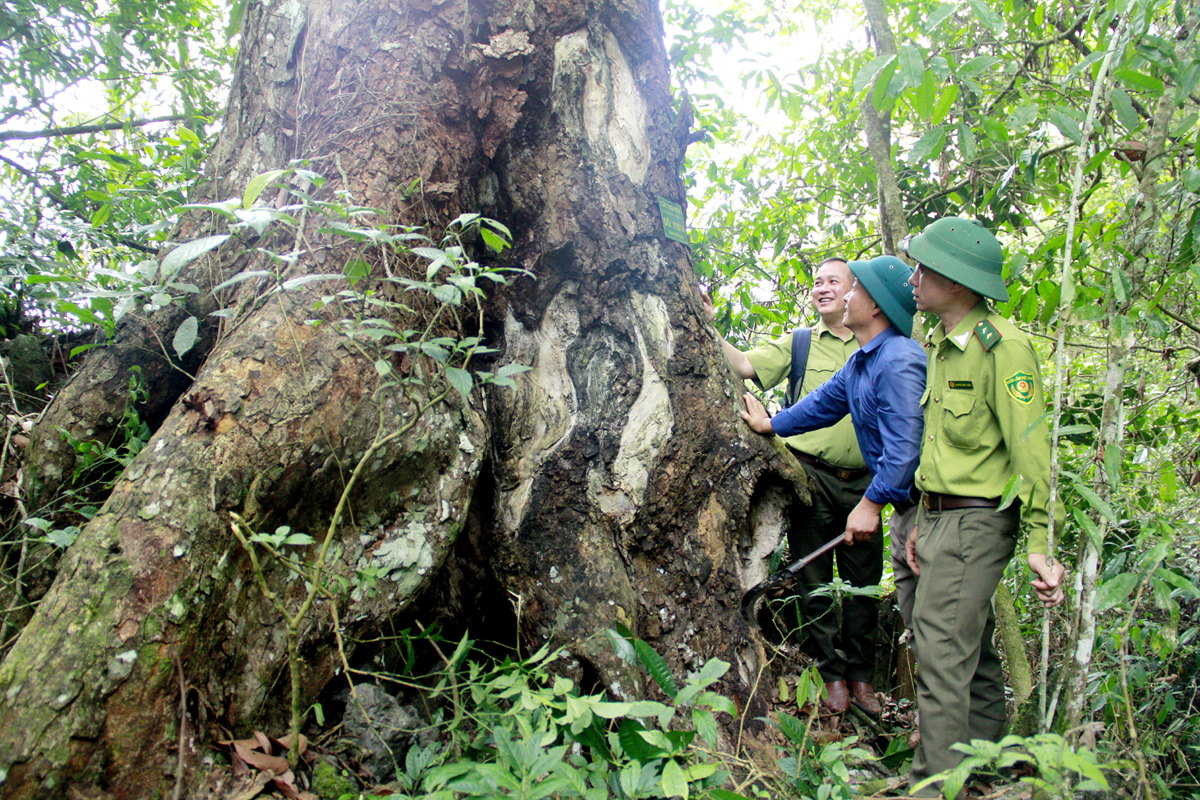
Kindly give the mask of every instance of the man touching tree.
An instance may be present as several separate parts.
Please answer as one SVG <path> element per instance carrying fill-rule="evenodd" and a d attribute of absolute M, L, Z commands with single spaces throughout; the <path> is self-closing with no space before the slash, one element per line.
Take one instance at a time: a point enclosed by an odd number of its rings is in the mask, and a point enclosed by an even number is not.
<path fill-rule="evenodd" d="M 1045 425 L 1037 423 L 1045 407 L 1037 356 L 1027 336 L 1001 316 L 990 311 L 985 298 L 1007 301 L 1001 245 L 989 231 L 969 220 L 949 216 L 930 225 L 910 242 L 907 254 L 919 264 L 911 277 L 917 308 L 939 317 L 928 341 L 928 388 L 923 397 L 925 432 L 915 484 L 922 493 L 919 523 L 907 540 L 908 564 L 919 575 L 913 617 L 919 663 L 917 678 L 921 735 L 912 766 L 912 786 L 957 764 L 965 757 L 951 746 L 974 739 L 1000 740 L 1006 729 L 1006 704 L 1000 662 L 993 644 L 994 620 L 991 598 L 1015 549 L 1022 506 L 1030 528 L 1027 562 L 1036 575 L 1032 586 L 1047 606 L 1062 602 L 1063 567 L 1047 556 L 1050 439 Z M 1019 501 L 1000 511 L 1000 498 L 1014 474 L 1022 479 Z M 938 797 L 939 789 L 932 785 L 916 791 L 917 796 Z"/>
<path fill-rule="evenodd" d="M 723 339 L 723 351 L 738 377 L 754 381 L 764 390 L 796 375 L 796 386 L 789 385 L 787 402 L 794 403 L 833 377 L 859 345 L 843 321 L 845 298 L 854 280 L 844 259 L 831 257 L 820 262 L 814 276 L 811 300 L 820 320 L 813 328 L 790 333 L 744 353 Z M 793 503 L 788 526 L 789 549 L 797 559 L 845 529 L 846 519 L 871 481 L 848 415 L 823 430 L 783 438 L 802 465 L 813 485 L 812 504 L 808 509 Z M 840 625 L 830 597 L 805 594 L 801 609 L 818 667 L 828 688 L 827 706 L 836 713 L 845 713 L 849 704 L 848 679 L 856 683 L 856 695 L 871 714 L 881 710 L 871 686 L 872 636 L 878 617 L 878 601 L 857 595 L 846 600 Z M 874 561 L 869 547 L 837 554 L 838 573 L 852 585 L 873 585 Z M 799 576 L 805 587 L 814 588 L 832 581 L 835 555 L 831 552 L 810 564 Z M 712 302 L 706 295 L 703 299 L 710 319 L 716 320 Z M 807 358 L 801 341 L 798 348 L 794 337 L 808 337 Z"/>
<path fill-rule="evenodd" d="M 925 385 L 925 357 L 919 345 L 908 336 L 916 308 L 907 282 L 912 270 L 896 257 L 883 256 L 846 265 L 855 280 L 845 299 L 842 323 L 854 336 L 859 348 L 827 382 L 772 419 L 754 395 L 746 393 L 743 417 L 757 432 L 787 437 L 827 428 L 850 414 L 856 438 L 869 474 L 850 495 L 849 487 L 842 488 L 839 500 L 850 511 L 834 525 L 826 523 L 799 548 L 793 545 L 793 556 L 808 552 L 843 531 L 847 548 L 839 548 L 839 573 L 851 586 L 876 586 L 882 575 L 881 510 L 889 503 L 901 509 L 910 506 L 922 426 L 919 399 Z M 835 691 L 849 689 L 858 705 L 876 715 L 881 707 L 871 685 L 879 603 L 855 596 L 847 608 L 862 609 L 860 617 L 844 610 L 843 616 L 854 620 L 853 630 L 842 629 L 841 648 L 847 684 L 841 684 L 841 675 L 828 676 L 825 663 L 817 662 L 827 686 L 831 708 L 836 701 Z M 814 495 L 828 494 L 829 477 L 811 472 L 816 488 Z M 833 577 L 831 569 L 822 576 L 803 571 L 805 583 L 826 583 Z M 812 600 L 802 611 L 811 625 Z"/>

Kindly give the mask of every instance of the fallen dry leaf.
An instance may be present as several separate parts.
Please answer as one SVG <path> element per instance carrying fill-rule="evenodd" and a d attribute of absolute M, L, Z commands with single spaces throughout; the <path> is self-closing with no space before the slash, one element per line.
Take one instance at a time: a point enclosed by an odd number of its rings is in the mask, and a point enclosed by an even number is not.
<path fill-rule="evenodd" d="M 272 770 L 274 774 L 279 775 L 289 770 L 289 765 L 285 758 L 274 756 L 245 746 L 243 742 L 234 742 L 234 751 L 238 757 L 251 766 L 259 770 Z"/>
<path fill-rule="evenodd" d="M 259 795 L 274 778 L 272 771 L 256 773 L 243 781 L 243 785 L 237 787 L 227 796 L 227 800 L 252 800 Z"/>

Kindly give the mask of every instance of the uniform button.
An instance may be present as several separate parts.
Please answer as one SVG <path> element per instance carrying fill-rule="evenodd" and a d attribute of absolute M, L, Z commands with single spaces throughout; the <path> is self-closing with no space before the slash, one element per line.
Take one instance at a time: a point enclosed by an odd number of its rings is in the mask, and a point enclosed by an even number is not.
<path fill-rule="evenodd" d="M 940 355 L 938 360 L 941 362 L 943 362 L 945 361 L 945 357 Z"/>
<path fill-rule="evenodd" d="M 935 403 L 939 403 L 940 401 L 940 397 L 935 397 L 934 400 Z"/>
<path fill-rule="evenodd" d="M 920 479 L 924 482 L 927 480 L 926 476 L 922 474 L 920 477 Z"/>
<path fill-rule="evenodd" d="M 928 440 L 931 441 L 935 438 L 934 437 L 932 434 L 928 436 Z"/>

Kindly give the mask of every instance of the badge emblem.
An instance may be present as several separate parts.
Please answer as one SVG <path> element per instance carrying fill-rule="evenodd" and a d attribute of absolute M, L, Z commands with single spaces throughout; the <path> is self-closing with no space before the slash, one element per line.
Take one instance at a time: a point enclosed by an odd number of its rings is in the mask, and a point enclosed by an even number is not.
<path fill-rule="evenodd" d="M 1032 402 L 1034 395 L 1034 377 L 1030 374 L 1022 372 L 1017 372 L 1007 379 L 1005 383 L 1009 394 L 1020 403 L 1028 405 Z"/>

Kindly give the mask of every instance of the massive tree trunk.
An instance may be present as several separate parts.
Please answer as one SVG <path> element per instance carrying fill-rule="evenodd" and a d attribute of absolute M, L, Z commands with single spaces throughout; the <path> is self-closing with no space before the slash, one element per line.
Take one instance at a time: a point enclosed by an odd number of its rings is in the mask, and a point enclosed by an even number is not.
<path fill-rule="evenodd" d="M 174 790 L 161 765 L 180 717 L 180 671 L 208 719 L 196 736 L 257 725 L 282 730 L 288 704 L 285 629 L 230 529 L 235 513 L 261 532 L 283 525 L 320 535 L 334 520 L 329 582 L 369 568 L 380 576 L 376 592 L 336 594 L 348 646 L 413 609 L 436 583 L 449 613 L 480 625 L 481 613 L 462 587 L 489 587 L 521 608 L 512 635 L 568 647 L 576 674 L 597 678 L 615 694 L 644 691 L 595 634 L 620 620 L 653 645 L 679 673 L 715 656 L 735 663 L 722 688 L 752 717 L 760 650 L 738 614 L 740 595 L 762 575 L 761 555 L 780 537 L 777 485 L 798 480 L 770 446 L 736 419 L 739 390 L 702 312 L 685 247 L 664 238 L 656 198 L 684 203 L 680 169 L 687 125 L 672 113 L 658 8 L 646 2 L 491 3 L 270 1 L 248 5 L 243 47 L 223 133 L 196 202 L 239 196 L 254 175 L 301 159 L 328 179 L 315 198 L 335 202 L 341 191 L 383 212 L 385 221 L 440 229 L 463 212 L 482 211 L 515 231 L 505 262 L 535 274 L 491 295 L 483 331 L 497 363 L 529 364 L 516 389 L 475 390 L 466 402 L 450 391 L 435 377 L 406 395 L 383 389 L 375 366 L 339 331 L 336 305 L 314 311 L 328 285 L 312 284 L 270 294 L 271 282 L 251 280 L 211 293 L 227 277 L 277 263 L 234 242 L 188 265 L 179 279 L 202 288 L 186 311 L 198 316 L 220 305 L 237 309 L 233 319 L 206 324 L 187 365 L 158 352 L 186 314 L 170 307 L 126 327 L 113 347 L 88 361 L 36 430 L 27 488 L 44 502 L 68 480 L 74 464 L 60 434 L 96 435 L 120 413 L 127 366 L 141 365 L 153 403 L 142 412 L 157 429 L 60 563 L 57 579 L 0 668 L 0 795 L 54 798 L 73 780 L 102 786 L 119 798 Z M 364 247 L 323 231 L 328 219 L 303 213 L 294 241 L 268 237 L 254 245 L 292 255 L 279 279 L 340 272 Z M 311 702 L 340 665 L 327 602 L 300 626 L 302 702 Z M 264 578 L 294 614 L 305 589 L 270 560 Z M 181 241 L 221 230 L 219 217 L 203 212 L 181 223 Z M 199 792 L 199 759 L 189 750 L 181 784 Z M 375 280 L 407 266 L 371 256 Z M 341 520 L 332 511 L 359 465 Z M 380 448 L 379 441 L 415 418 L 420 424 Z M 396 374 L 419 374 L 421 364 L 396 358 Z M 273 208 L 288 199 L 272 190 L 258 204 Z M 454 581 L 464 562 L 482 581 Z"/>

